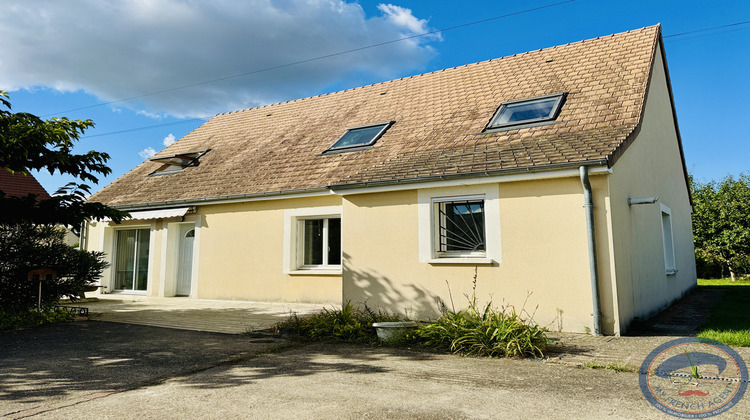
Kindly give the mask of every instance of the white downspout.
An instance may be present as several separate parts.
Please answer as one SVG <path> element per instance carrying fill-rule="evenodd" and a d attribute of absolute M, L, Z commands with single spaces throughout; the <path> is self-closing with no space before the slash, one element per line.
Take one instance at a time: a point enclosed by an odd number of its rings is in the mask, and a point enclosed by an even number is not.
<path fill-rule="evenodd" d="M 588 166 L 579 166 L 580 176 L 584 192 L 584 205 L 586 216 L 586 220 L 588 244 L 590 272 L 591 285 L 593 309 L 593 324 L 594 328 L 593 333 L 598 336 L 601 335 L 601 316 L 598 285 L 598 271 L 596 255 L 596 248 L 594 222 L 593 201 L 592 191 L 588 175 Z"/>

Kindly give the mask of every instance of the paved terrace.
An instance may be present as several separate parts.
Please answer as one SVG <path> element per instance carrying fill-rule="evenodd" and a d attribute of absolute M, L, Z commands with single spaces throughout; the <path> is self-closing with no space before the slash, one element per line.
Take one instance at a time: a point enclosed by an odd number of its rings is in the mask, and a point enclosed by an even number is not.
<path fill-rule="evenodd" d="M 291 313 L 306 314 L 319 312 L 324 308 L 334 308 L 332 305 L 301 303 L 277 303 L 194 299 L 185 297 L 172 297 L 164 298 L 117 294 L 97 295 L 98 300 L 90 299 L 72 304 L 89 308 L 90 319 L 94 320 L 144 325 L 197 331 L 239 334 L 269 328 L 288 317 Z"/>

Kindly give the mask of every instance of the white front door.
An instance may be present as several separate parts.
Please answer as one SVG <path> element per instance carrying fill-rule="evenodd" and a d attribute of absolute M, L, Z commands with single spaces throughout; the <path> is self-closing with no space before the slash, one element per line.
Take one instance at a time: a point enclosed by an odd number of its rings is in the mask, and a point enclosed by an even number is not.
<path fill-rule="evenodd" d="M 193 258 L 193 246 L 195 230 L 193 225 L 181 225 L 180 228 L 179 254 L 177 272 L 177 276 L 176 295 L 181 296 L 189 296 L 191 292 L 192 266 Z"/>

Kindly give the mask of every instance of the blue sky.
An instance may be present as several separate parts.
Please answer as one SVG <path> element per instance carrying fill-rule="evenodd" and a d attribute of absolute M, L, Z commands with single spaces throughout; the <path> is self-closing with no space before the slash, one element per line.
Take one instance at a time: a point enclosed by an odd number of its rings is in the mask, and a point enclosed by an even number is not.
<path fill-rule="evenodd" d="M 150 2 L 83 0 L 74 3 L 45 0 L 33 1 L 4 1 L 4 12 L 0 18 L 0 39 L 5 39 L 0 65 L 0 89 L 9 91 L 14 111 L 30 112 L 46 118 L 65 116 L 72 119 L 92 119 L 96 124 L 79 143 L 77 152 L 96 150 L 110 153 L 112 173 L 92 189 L 99 189 L 142 162 L 150 152 L 160 151 L 172 138 L 179 139 L 214 114 L 300 98 L 615 33 L 661 23 L 677 113 L 688 170 L 702 182 L 750 171 L 750 136 L 746 127 L 750 56 L 750 16 L 750 1 L 594 0 L 505 2 L 491 1 L 446 2 L 438 1 L 346 2 L 338 0 L 213 1 L 197 3 L 180 0 L 154 0 Z M 41 173 L 37 177 L 50 193 L 71 180 L 63 176 Z M 487 21 L 394 43 L 387 41 L 485 20 Z M 338 54 L 381 43 L 386 45 Z"/>

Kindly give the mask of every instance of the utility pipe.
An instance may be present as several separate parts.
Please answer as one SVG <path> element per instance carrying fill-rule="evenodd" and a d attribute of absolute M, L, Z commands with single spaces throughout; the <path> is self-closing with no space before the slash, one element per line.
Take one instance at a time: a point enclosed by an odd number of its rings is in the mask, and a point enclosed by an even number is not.
<path fill-rule="evenodd" d="M 598 284 L 598 272 L 596 254 L 596 248 L 594 222 L 593 201 L 592 191 L 588 175 L 588 166 L 579 166 L 580 177 L 584 192 L 584 205 L 586 216 L 587 235 L 588 241 L 589 259 L 593 309 L 593 322 L 594 328 L 593 333 L 598 336 L 601 335 L 601 317 Z"/>

